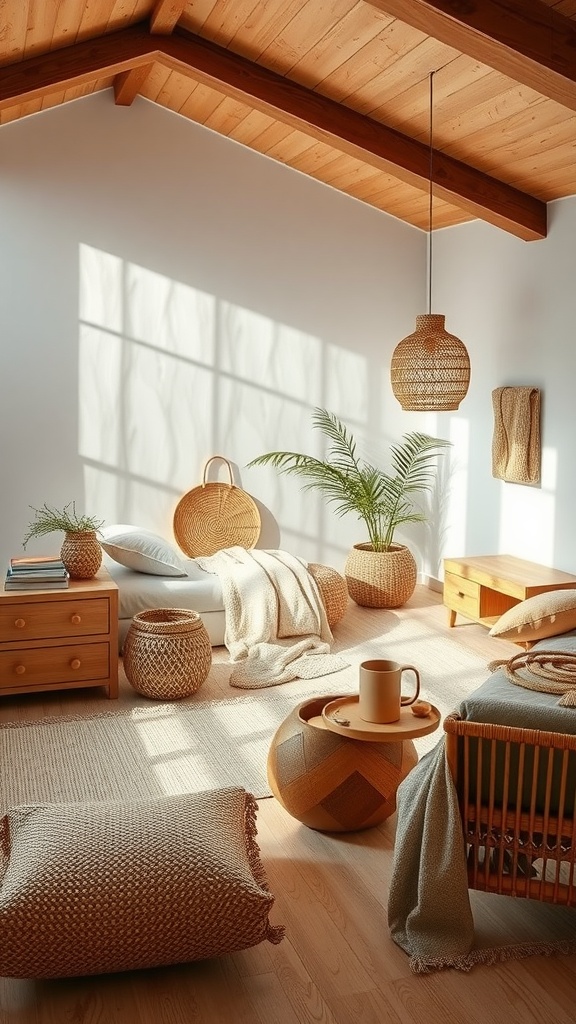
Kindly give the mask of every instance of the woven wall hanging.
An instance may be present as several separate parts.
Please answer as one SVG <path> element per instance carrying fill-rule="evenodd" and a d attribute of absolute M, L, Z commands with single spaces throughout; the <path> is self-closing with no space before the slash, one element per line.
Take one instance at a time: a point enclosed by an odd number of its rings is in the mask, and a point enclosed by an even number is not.
<path fill-rule="evenodd" d="M 494 429 L 492 447 L 492 475 L 496 478 L 515 483 L 538 483 L 540 479 L 541 447 L 540 442 L 540 390 L 534 387 L 521 386 L 517 387 L 503 387 L 493 390 L 492 395 L 494 418 Z"/>

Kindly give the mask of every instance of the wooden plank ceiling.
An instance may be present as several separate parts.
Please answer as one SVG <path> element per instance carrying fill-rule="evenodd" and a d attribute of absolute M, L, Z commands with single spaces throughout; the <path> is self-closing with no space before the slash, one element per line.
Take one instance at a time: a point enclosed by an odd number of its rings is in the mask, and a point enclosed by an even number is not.
<path fill-rule="evenodd" d="M 371 0 L 0 0 L 0 126 L 99 90 L 110 89 L 110 102 L 128 106 L 140 95 L 421 229 L 430 228 L 430 182 L 432 177 L 432 229 L 480 218 L 528 241 L 546 236 L 547 202 L 576 193 L 576 0 Z M 433 71 L 433 153 L 430 149 L 430 76 Z"/>

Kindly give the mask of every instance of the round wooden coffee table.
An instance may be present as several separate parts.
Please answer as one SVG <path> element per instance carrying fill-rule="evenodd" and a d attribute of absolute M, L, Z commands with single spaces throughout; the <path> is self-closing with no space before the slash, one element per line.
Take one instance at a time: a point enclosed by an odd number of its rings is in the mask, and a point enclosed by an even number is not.
<path fill-rule="evenodd" d="M 273 793 L 284 808 L 294 817 L 310 828 L 330 832 L 358 831 L 379 824 L 395 811 L 397 787 L 419 760 L 412 739 L 433 732 L 440 725 L 440 712 L 433 706 L 428 718 L 416 718 L 408 708 L 403 708 L 399 722 L 388 725 L 375 725 L 358 719 L 358 694 L 331 698 L 326 696 L 309 699 L 296 707 L 278 729 L 272 741 L 268 758 L 268 779 Z"/>

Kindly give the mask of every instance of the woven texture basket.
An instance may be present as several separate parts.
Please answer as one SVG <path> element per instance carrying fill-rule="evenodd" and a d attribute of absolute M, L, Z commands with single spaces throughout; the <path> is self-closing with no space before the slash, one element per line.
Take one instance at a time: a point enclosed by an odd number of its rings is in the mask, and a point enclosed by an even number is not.
<path fill-rule="evenodd" d="M 102 557 L 102 549 L 96 535 L 95 531 L 80 531 L 78 532 L 67 532 L 61 548 L 60 557 L 71 578 L 76 579 L 90 579 L 94 577 L 100 568 Z"/>
<path fill-rule="evenodd" d="M 310 574 L 315 579 L 325 608 L 328 623 L 331 628 L 341 620 L 346 612 L 348 601 L 348 590 L 346 581 L 334 568 L 318 563 L 309 563 L 307 567 Z"/>
<path fill-rule="evenodd" d="M 395 545 L 386 552 L 374 552 L 370 544 L 358 544 L 350 552 L 346 562 L 345 573 L 349 594 L 358 605 L 367 607 L 392 608 L 402 606 L 412 595 L 416 586 L 417 569 L 414 557 L 408 548 L 402 545 Z"/>
<path fill-rule="evenodd" d="M 173 520 L 174 535 L 181 550 L 190 557 L 207 556 L 225 548 L 237 545 L 248 549 L 254 547 L 260 535 L 261 523 L 259 511 L 252 497 L 233 483 L 232 468 L 228 460 L 217 455 L 208 459 L 204 467 L 202 483 L 182 497 L 175 510 Z M 221 460 L 227 465 L 230 483 L 206 482 L 208 466 L 215 460 Z"/>
<path fill-rule="evenodd" d="M 404 410 L 417 411 L 445 411 L 456 410 L 467 393 L 470 379 L 470 360 L 465 346 L 456 336 L 447 332 L 444 327 L 445 317 L 440 314 L 425 314 L 416 316 L 416 330 L 400 342 L 394 350 L 391 362 L 391 383 L 394 394 Z"/>
<path fill-rule="evenodd" d="M 209 636 L 199 614 L 191 610 L 162 608 L 144 611 L 135 615 L 129 627 L 124 646 L 124 667 L 127 678 L 136 691 L 149 698 L 163 700 L 174 700 L 192 695 L 198 690 L 208 675 L 212 660 L 212 651 Z"/>

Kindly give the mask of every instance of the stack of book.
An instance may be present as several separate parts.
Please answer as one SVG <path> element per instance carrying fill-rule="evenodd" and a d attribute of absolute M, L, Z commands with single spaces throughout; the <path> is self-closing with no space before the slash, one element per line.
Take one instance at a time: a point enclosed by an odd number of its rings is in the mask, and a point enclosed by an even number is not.
<path fill-rule="evenodd" d="M 7 570 L 4 587 L 5 590 L 22 590 L 65 589 L 69 584 L 69 575 L 63 563 L 60 559 L 47 556 L 41 557 L 15 557 L 10 559 L 10 563 Z"/>

